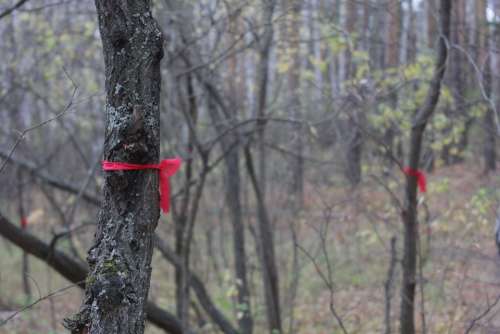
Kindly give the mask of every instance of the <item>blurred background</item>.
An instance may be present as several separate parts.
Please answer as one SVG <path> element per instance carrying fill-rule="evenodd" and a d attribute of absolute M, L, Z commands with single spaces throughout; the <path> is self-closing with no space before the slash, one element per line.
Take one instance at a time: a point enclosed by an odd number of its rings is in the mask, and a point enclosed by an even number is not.
<path fill-rule="evenodd" d="M 438 2 L 431 0 L 154 0 L 152 10 L 166 37 L 162 64 L 161 141 L 162 158 L 180 156 L 185 162 L 181 171 L 172 178 L 173 210 L 168 216 L 162 215 L 157 230 L 157 249 L 154 253 L 150 300 L 176 316 L 197 333 L 231 333 L 221 325 L 220 316 L 233 327 L 256 333 L 265 333 L 271 304 L 278 310 L 283 333 L 392 333 L 398 328 L 403 238 L 402 207 L 412 118 L 422 105 L 432 76 L 439 31 Z M 0 0 L 0 236 L 0 269 L 0 320 L 0 333 L 63 333 L 62 319 L 78 310 L 83 293 L 52 264 L 57 252 L 82 265 L 93 240 L 103 181 L 100 163 L 104 138 L 105 107 L 104 68 L 96 11 L 92 1 L 64 0 Z M 420 169 L 427 174 L 427 191 L 418 195 L 419 224 L 416 315 L 418 333 L 500 333 L 500 288 L 499 235 L 495 235 L 500 179 L 496 170 L 500 99 L 500 0 L 453 0 L 446 72 L 437 109 L 425 132 Z M 7 240 L 13 224 L 21 231 L 15 244 Z M 162 329 L 148 323 L 147 333 L 162 333 Z M 198 282 L 183 288 L 184 277 Z M 274 278 L 269 287 L 263 277 L 271 273 Z"/>

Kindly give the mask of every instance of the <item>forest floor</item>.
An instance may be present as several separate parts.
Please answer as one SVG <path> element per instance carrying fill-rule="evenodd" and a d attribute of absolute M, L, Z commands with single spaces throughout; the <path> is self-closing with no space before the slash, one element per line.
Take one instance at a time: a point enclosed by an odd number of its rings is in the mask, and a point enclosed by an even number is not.
<path fill-rule="evenodd" d="M 291 333 L 318 334 L 341 333 L 330 306 L 343 321 L 349 333 L 381 333 L 385 332 L 384 309 L 386 302 L 384 286 L 388 278 L 390 238 L 396 236 L 396 254 L 399 261 L 402 253 L 401 223 L 398 210 L 385 188 L 370 180 L 354 192 L 338 187 L 311 187 L 307 190 L 305 208 L 301 213 L 291 217 L 280 216 L 279 212 L 275 214 L 277 253 L 281 274 L 284 328 L 293 328 Z M 500 333 L 500 303 L 489 309 L 500 296 L 500 261 L 493 237 L 496 210 L 500 202 L 500 173 L 484 178 L 474 166 L 465 164 L 438 169 L 429 176 L 427 193 L 420 195 L 420 250 L 422 265 L 419 269 L 419 281 L 416 314 L 419 332 L 423 332 L 423 323 L 428 334 L 465 333 L 472 326 L 470 333 Z M 0 329 L 0 334 L 17 333 L 66 333 L 61 325 L 62 319 L 77 310 L 82 294 L 78 288 L 73 287 L 41 301 L 27 310 L 20 313 Z M 21 277 L 21 251 L 0 238 L 0 319 L 4 319 L 26 303 Z M 195 269 L 204 279 L 214 300 L 230 316 L 234 314 L 231 285 L 225 277 L 232 271 L 219 262 L 220 275 L 204 273 L 210 266 L 210 259 L 193 261 Z M 71 284 L 37 260 L 30 258 L 31 302 Z M 172 270 L 155 254 L 151 297 L 157 303 L 173 312 Z M 391 307 L 391 324 L 394 333 L 397 328 L 401 271 L 398 263 L 393 277 Z M 262 295 L 251 300 L 253 311 L 256 316 L 256 333 L 263 333 L 264 317 Z M 402 179 L 387 182 L 387 187 L 397 196 L 401 195 Z M 253 267 L 250 274 L 253 291 L 260 291 L 258 271 Z M 160 333 L 156 328 L 148 326 L 147 334 Z M 217 333 L 215 329 L 206 328 L 202 333 Z M 297 247 L 293 247 L 292 234 L 297 236 Z"/>

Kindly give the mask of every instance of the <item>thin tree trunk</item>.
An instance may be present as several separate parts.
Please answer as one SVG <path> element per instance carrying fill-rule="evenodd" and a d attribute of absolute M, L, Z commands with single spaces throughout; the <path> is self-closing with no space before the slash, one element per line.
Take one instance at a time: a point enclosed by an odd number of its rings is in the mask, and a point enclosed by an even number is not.
<path fill-rule="evenodd" d="M 404 30 L 404 34 L 402 34 L 401 39 L 404 43 L 405 47 L 401 46 L 400 59 L 400 63 L 411 64 L 415 62 L 417 54 L 417 40 L 416 19 L 416 15 L 414 7 L 415 5 L 413 0 L 406 0 L 407 7 L 407 11 L 405 19 Z"/>
<path fill-rule="evenodd" d="M 273 26 L 273 17 L 276 4 L 276 0 L 262 0 L 261 3 L 263 7 L 263 20 L 264 30 L 258 41 L 259 53 L 259 62 L 257 68 L 257 85 L 258 89 L 257 98 L 257 116 L 259 119 L 257 123 L 257 136 L 259 159 L 258 167 L 259 169 L 258 175 L 255 171 L 254 166 L 249 146 L 245 146 L 245 158 L 247 170 L 254 189 L 257 202 L 259 240 L 258 245 L 261 262 L 266 303 L 267 315 L 269 331 L 273 333 L 282 331 L 279 293 L 279 287 L 278 274 L 274 252 L 274 232 L 267 211 L 265 199 L 266 195 L 266 177 L 267 167 L 266 163 L 265 136 L 266 114 L 269 78 L 269 66 L 271 49 L 274 31 Z"/>
<path fill-rule="evenodd" d="M 483 152 L 484 156 L 484 169 L 485 175 L 496 170 L 496 130 L 494 112 L 493 108 L 487 102 L 487 110 L 483 118 L 484 136 Z M 490 100 L 492 97 L 492 85 L 491 56 L 487 61 L 484 77 L 484 86 L 486 95 Z"/>
<path fill-rule="evenodd" d="M 225 163 L 226 173 L 225 172 L 226 195 L 232 227 L 233 259 L 236 277 L 237 299 L 237 316 L 239 329 L 242 334 L 249 334 L 253 332 L 253 322 L 251 310 L 250 295 L 247 276 L 247 263 L 245 229 L 243 222 L 243 218 L 241 194 L 240 155 L 241 151 L 240 140 L 237 133 L 227 136 L 221 140 L 221 147 L 224 152 L 228 152 L 225 159 Z M 230 102 L 232 106 L 233 113 L 226 116 L 231 118 L 227 120 L 231 127 L 237 122 L 238 114 L 244 104 L 245 96 L 245 72 L 243 66 L 239 66 L 238 58 L 236 55 L 229 58 L 229 74 L 228 83 L 231 85 L 228 88 L 232 98 Z M 241 35 L 240 26 L 242 22 L 240 18 L 241 11 L 237 11 L 231 21 L 231 29 L 235 40 L 231 42 L 237 43 L 236 37 Z M 221 133 L 225 130 L 219 125 L 216 129 Z M 218 116 L 217 111 L 214 110 L 213 116 Z M 243 69 L 238 74 L 238 68 Z M 215 123 L 224 124 L 217 120 Z"/>
<path fill-rule="evenodd" d="M 223 151 L 227 152 L 224 159 L 225 163 L 227 180 L 226 185 L 226 192 L 228 199 L 233 231 L 234 265 L 238 281 L 238 302 L 243 314 L 243 318 L 239 319 L 240 329 L 248 332 L 252 332 L 253 322 L 251 315 L 250 294 L 248 284 L 246 263 L 247 259 L 245 244 L 245 229 L 243 223 L 243 217 L 241 205 L 241 179 L 239 163 L 240 143 L 240 138 L 237 129 L 233 131 L 236 134 L 226 133 L 226 128 L 221 125 L 228 121 L 229 126 L 233 126 L 235 120 L 231 118 L 230 108 L 228 108 L 211 81 L 206 80 L 204 76 L 197 72 L 199 81 L 204 87 L 208 94 L 209 108 L 209 115 L 214 123 L 217 131 L 221 136 L 221 146 Z M 223 121 L 219 114 L 218 115 L 217 105 L 226 119 Z"/>
<path fill-rule="evenodd" d="M 287 33 L 289 40 L 289 50 L 292 54 L 292 66 L 289 71 L 288 76 L 288 104 L 292 118 L 299 120 L 302 116 L 300 92 L 300 66 L 301 62 L 300 45 L 300 25 L 301 1 L 289 0 L 287 2 L 291 8 L 291 22 Z M 291 191 L 293 195 L 293 206 L 297 209 L 301 208 L 303 204 L 304 180 L 303 135 L 303 126 L 300 122 L 295 125 L 293 136 L 294 152 L 297 155 L 293 157 L 292 178 L 292 187 Z"/>
<path fill-rule="evenodd" d="M 458 142 L 447 145 L 444 149 L 444 155 L 443 160 L 448 164 L 455 164 L 463 161 L 463 152 L 467 149 L 469 133 L 474 119 L 468 113 L 468 108 L 466 108 L 467 76 L 466 58 L 462 50 L 455 49 L 450 50 L 449 73 L 449 83 L 452 92 L 454 103 L 454 109 L 447 112 L 450 119 L 464 119 L 464 129 L 460 136 Z M 464 0 L 456 0 L 452 12 L 450 33 L 451 42 L 463 48 L 467 47 L 466 16 L 466 4 Z M 484 61 L 484 54 L 483 50 L 485 40 L 482 40 L 482 34 L 479 29 L 477 34 L 478 48 L 482 50 L 477 54 L 479 62 Z M 481 11 L 479 2 L 484 0 L 478 0 L 475 7 Z M 480 20 L 481 15 L 476 15 L 476 23 Z M 450 125 L 448 130 L 450 134 L 454 125 Z M 452 153 L 452 147 L 456 151 Z"/>
<path fill-rule="evenodd" d="M 384 49 L 385 40 L 384 36 L 379 32 L 384 31 L 385 25 L 385 5 L 384 7 L 385 0 L 374 0 L 376 1 L 367 0 L 371 2 L 371 14 L 373 18 L 371 21 L 369 35 L 369 48 L 368 52 L 371 60 L 370 65 L 375 70 L 380 70 L 384 68 L 385 64 L 385 47 Z"/>
<path fill-rule="evenodd" d="M 251 153 L 249 146 L 245 146 L 244 153 L 246 166 L 255 195 L 257 203 L 258 219 L 258 252 L 261 260 L 263 280 L 265 295 L 269 332 L 273 334 L 282 332 L 280 304 L 279 291 L 279 278 L 275 255 L 274 244 L 274 235 L 264 199 L 260 190 Z"/>
<path fill-rule="evenodd" d="M 395 236 L 393 236 L 390 241 L 390 259 L 389 268 L 387 274 L 387 278 L 384 285 L 385 299 L 385 310 L 384 314 L 385 330 L 385 334 L 392 334 L 392 328 L 391 324 L 392 320 L 391 313 L 392 309 L 391 308 L 392 300 L 394 292 L 394 284 L 396 271 L 397 259 L 397 253 L 396 244 L 397 240 Z"/>
<path fill-rule="evenodd" d="M 226 195 L 232 227 L 233 238 L 234 266 L 237 280 L 238 302 L 238 306 L 242 315 L 239 319 L 239 327 L 242 334 L 253 332 L 253 322 L 251 314 L 250 294 L 248 284 L 246 260 L 247 262 L 246 248 L 245 227 L 243 223 L 243 215 L 241 201 L 240 155 L 241 149 L 238 135 L 229 135 L 224 136 L 221 140 L 222 152 L 227 152 L 224 160 L 226 179 Z M 224 124 L 215 107 L 212 103 L 209 108 L 211 117 L 220 136 L 224 133 L 225 129 L 221 124 Z M 235 119 L 229 120 L 229 126 L 234 125 Z"/>
<path fill-rule="evenodd" d="M 239 156 L 240 148 L 236 148 L 226 157 L 227 195 L 232 225 L 233 240 L 234 264 L 238 294 L 237 298 L 238 302 L 238 311 L 242 314 L 238 318 L 239 326 L 241 333 L 252 333 L 253 323 L 251 312 L 250 296 L 248 284 L 246 263 L 247 259 L 245 245 L 245 227 L 243 223 L 243 217 L 241 203 L 241 184 Z"/>
<path fill-rule="evenodd" d="M 347 179 L 353 187 L 357 186 L 361 181 L 362 177 L 362 153 L 364 138 L 361 130 L 362 116 L 358 108 L 353 107 L 349 116 L 348 121 L 344 124 L 347 140 L 345 148 L 345 156 L 346 160 L 345 173 Z M 352 60 L 354 52 L 358 43 L 355 35 L 357 26 L 356 26 L 358 15 L 358 2 L 349 0 L 346 4 L 347 16 L 345 27 L 350 39 L 349 46 L 345 53 L 346 65 L 345 80 L 347 81 L 353 78 L 356 72 L 356 66 Z M 347 91 L 348 96 L 353 95 Z"/>
<path fill-rule="evenodd" d="M 457 148 L 457 154 L 451 158 L 451 163 L 459 163 L 464 161 L 465 157 L 465 152 L 469 145 L 469 136 L 473 125 L 477 118 L 470 114 L 470 109 L 466 104 L 467 92 L 473 88 L 467 79 L 472 74 L 467 66 L 467 60 L 465 55 L 460 51 L 461 62 L 459 66 L 459 70 L 462 76 L 460 82 L 456 81 L 461 87 L 457 90 L 455 99 L 456 99 L 458 105 L 457 109 L 458 113 L 457 117 L 461 117 L 465 120 L 464 129 L 456 146 Z M 459 35 L 459 45 L 465 45 L 469 44 L 467 37 L 467 12 L 465 0 L 461 0 L 456 2 L 455 6 L 460 6 L 459 11 L 460 24 L 462 25 L 462 30 Z M 484 66 L 486 56 L 483 52 L 482 58 L 479 62 Z M 488 41 L 485 39 L 482 41 L 484 52 L 488 52 L 485 44 Z M 486 28 L 486 17 L 483 24 Z M 484 5 L 484 11 L 486 11 L 486 2 Z"/>
<path fill-rule="evenodd" d="M 485 175 L 496 170 L 496 131 L 494 111 L 490 104 L 486 103 L 488 107 L 483 119 L 484 135 L 484 163 L 485 161 L 484 169 Z M 482 16 L 485 20 L 481 24 L 485 26 L 481 30 L 483 33 L 485 60 L 484 86 L 486 95 L 489 99 L 493 99 L 494 94 L 492 94 L 493 80 L 492 70 L 494 65 L 493 57 L 490 51 L 490 45 L 499 39 L 498 37 L 499 31 L 498 24 L 496 25 L 492 34 L 493 42 L 488 42 L 490 35 L 488 26 L 486 26 L 487 22 L 486 12 L 487 8 L 486 3 L 481 8 L 485 10 Z M 498 78 L 494 78 L 497 82 L 497 89 L 498 87 Z M 498 5 L 496 3 L 495 10 Z"/>
<path fill-rule="evenodd" d="M 387 5 L 388 21 L 387 40 L 388 40 L 386 52 L 386 60 L 385 65 L 389 68 L 393 69 L 399 67 L 400 51 L 401 29 L 401 4 L 399 0 L 390 0 Z M 384 136 L 385 147 L 389 149 L 385 154 L 385 161 L 386 165 L 389 169 L 393 166 L 394 147 L 394 143 L 396 135 L 396 128 L 395 124 L 390 124 L 386 130 Z M 389 104 L 394 111 L 398 108 L 398 96 L 397 89 L 394 89 L 389 98 Z"/>
<path fill-rule="evenodd" d="M 408 175 L 406 184 L 404 208 L 402 214 L 402 218 L 404 226 L 403 277 L 401 297 L 400 326 L 400 334 L 415 334 L 415 321 L 414 313 L 417 259 L 418 222 L 417 219 L 417 177 Z M 417 113 L 413 122 L 410 139 L 409 168 L 417 170 L 419 167 L 422 143 L 426 125 L 432 116 L 439 99 L 441 88 L 441 84 L 445 71 L 448 52 L 447 45 L 450 34 L 450 17 L 452 0 L 441 0 L 439 12 L 440 22 L 440 35 L 436 59 L 434 74 L 424 103 L 422 107 Z"/>
<path fill-rule="evenodd" d="M 65 326 L 75 334 L 87 333 L 94 334 L 132 333 L 140 334 L 144 333 L 145 308 L 150 282 L 154 232 L 159 216 L 158 172 L 148 171 L 121 171 L 105 173 L 104 198 L 99 215 L 95 243 L 89 251 L 88 258 L 91 273 L 87 276 L 85 296 L 79 313 L 72 318 L 65 320 Z M 163 37 L 158 25 L 151 15 L 150 0 L 137 0 L 132 4 L 125 0 L 96 0 L 96 4 L 104 53 L 106 85 L 106 128 L 104 148 L 104 159 L 110 161 L 149 164 L 158 162 L 160 145 L 159 108 L 160 80 L 160 61 L 163 55 L 162 47 Z"/>
<path fill-rule="evenodd" d="M 426 13 L 426 33 L 427 47 L 432 50 L 435 46 L 435 39 L 437 27 L 436 9 L 437 9 L 436 0 L 428 0 L 424 2 Z"/>
<path fill-rule="evenodd" d="M 269 81 L 269 68 L 271 49 L 274 34 L 273 21 L 274 10 L 276 5 L 276 0 L 262 0 L 263 12 L 263 22 L 264 30 L 258 41 L 258 47 L 259 61 L 257 67 L 256 87 L 258 88 L 256 99 L 257 99 L 257 107 L 258 127 L 257 131 L 259 156 L 259 181 L 263 196 L 266 197 L 266 174 L 267 172 L 265 142 L 265 133 L 267 101 Z"/>

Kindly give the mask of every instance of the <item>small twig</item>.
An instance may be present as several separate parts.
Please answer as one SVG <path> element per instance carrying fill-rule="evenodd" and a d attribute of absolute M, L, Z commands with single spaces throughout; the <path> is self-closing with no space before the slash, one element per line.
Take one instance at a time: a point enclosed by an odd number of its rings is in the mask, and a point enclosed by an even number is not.
<path fill-rule="evenodd" d="M 75 84 L 73 80 L 68 75 L 65 69 L 63 68 L 64 72 L 69 78 L 72 83 L 74 88 L 69 102 L 66 106 L 61 112 L 50 118 L 35 125 L 25 129 L 21 132 L 19 134 L 18 138 L 9 152 L 8 156 L 4 160 L 0 168 L 0 174 L 2 173 L 7 163 L 11 158 L 14 152 L 18 146 L 28 133 L 34 130 L 44 126 L 49 123 L 60 118 L 66 114 L 73 104 L 78 88 Z"/>
<path fill-rule="evenodd" d="M 50 243 L 50 246 L 52 253 L 55 249 L 55 247 L 58 241 L 63 238 L 70 236 L 75 232 L 88 226 L 92 226 L 96 225 L 95 223 L 91 222 L 86 222 L 88 223 L 83 223 L 72 228 L 64 229 L 66 230 L 56 233 L 54 233 L 53 237 Z"/>
<path fill-rule="evenodd" d="M 11 320 L 19 314 L 31 308 L 42 301 L 48 299 L 74 287 L 79 287 L 79 284 L 85 283 L 82 281 L 62 288 L 53 292 L 52 292 L 45 296 L 43 296 L 39 298 L 35 301 L 25 306 L 12 314 L 5 319 L 0 321 L 0 327 L 4 326 L 7 322 Z"/>
<path fill-rule="evenodd" d="M 32 131 L 47 124 L 52 121 L 61 117 L 66 113 L 66 108 L 65 110 L 55 116 L 33 126 L 26 129 L 19 133 L 19 135 L 16 141 L 10 151 L 7 157 L 3 162 L 0 168 L 0 173 L 2 173 L 7 163 L 11 158 L 13 154 L 17 147 L 24 138 L 28 132 Z"/>
<path fill-rule="evenodd" d="M 16 4 L 0 13 L 0 19 L 1 19 L 9 15 L 13 12 L 21 7 L 30 0 L 19 0 Z"/>
<path fill-rule="evenodd" d="M 494 302 L 491 304 L 488 303 L 487 308 L 481 313 L 473 319 L 468 327 L 464 333 L 465 334 L 471 333 L 472 330 L 480 320 L 486 316 L 500 301 L 500 295 L 498 295 Z"/>
<path fill-rule="evenodd" d="M 330 278 L 327 277 L 314 257 L 304 248 L 299 244 L 295 242 L 295 247 L 302 251 L 311 262 L 314 266 L 316 271 L 330 292 L 330 300 L 329 307 L 332 314 L 335 318 L 338 324 L 342 330 L 344 334 L 348 334 L 346 329 L 341 318 L 338 314 L 334 306 L 334 288 L 333 283 Z"/>

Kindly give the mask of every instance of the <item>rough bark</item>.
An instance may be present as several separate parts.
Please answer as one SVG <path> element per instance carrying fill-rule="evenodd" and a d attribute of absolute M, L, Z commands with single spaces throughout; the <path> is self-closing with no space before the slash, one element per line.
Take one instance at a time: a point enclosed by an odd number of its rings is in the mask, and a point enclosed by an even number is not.
<path fill-rule="evenodd" d="M 407 179 L 405 193 L 405 200 L 402 217 L 404 228 L 403 278 L 401 296 L 400 329 L 400 334 L 415 334 L 415 328 L 414 309 L 415 297 L 417 254 L 418 227 L 417 212 L 417 177 L 408 175 Z M 409 161 L 408 166 L 416 171 L 419 167 L 423 138 L 426 126 L 433 113 L 438 102 L 441 90 L 441 84 L 446 68 L 446 64 L 448 52 L 447 45 L 447 41 L 450 35 L 450 17 L 452 0 L 441 0 L 439 12 L 440 22 L 440 36 L 437 51 L 435 69 L 424 104 L 417 113 L 414 119 L 411 131 L 410 142 Z"/>
<path fill-rule="evenodd" d="M 109 172 L 105 173 L 104 198 L 99 215 L 95 243 L 89 251 L 88 260 L 90 267 L 84 299 L 79 313 L 72 318 L 65 321 L 65 326 L 73 333 L 109 334 L 118 333 L 142 334 L 144 330 L 145 308 L 150 283 L 153 237 L 159 215 L 158 172 L 148 170 L 144 171 Z M 106 91 L 106 127 L 104 153 L 104 160 L 144 164 L 157 163 L 159 158 L 159 119 L 160 61 L 163 55 L 162 49 L 163 37 L 158 25 L 151 15 L 150 1 L 142 0 L 132 2 L 123 0 L 96 0 L 105 63 Z"/>
<path fill-rule="evenodd" d="M 64 253 L 54 249 L 53 245 L 50 245 L 30 234 L 16 227 L 4 216 L 0 212 L 0 235 L 28 253 L 45 262 L 65 278 L 69 281 L 77 285 L 81 288 L 85 288 L 85 283 L 88 272 L 88 268 L 85 263 L 81 262 L 70 257 Z M 146 307 L 147 319 L 152 323 L 169 333 L 176 334 L 183 334 L 180 322 L 171 314 L 161 309 L 152 302 L 147 302 Z"/>

